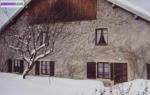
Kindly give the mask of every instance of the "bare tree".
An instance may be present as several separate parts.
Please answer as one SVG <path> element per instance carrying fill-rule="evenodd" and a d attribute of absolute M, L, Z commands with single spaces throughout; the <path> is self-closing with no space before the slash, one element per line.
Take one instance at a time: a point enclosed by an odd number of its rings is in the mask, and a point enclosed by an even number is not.
<path fill-rule="evenodd" d="M 130 45 L 132 44 L 126 44 L 126 46 L 123 46 L 119 47 L 119 51 L 124 54 L 125 54 L 124 58 L 129 61 L 131 62 L 131 67 L 133 71 L 133 79 L 134 77 L 135 79 L 137 74 L 139 78 L 144 78 L 145 75 L 146 65 L 148 62 L 149 58 L 149 54 L 148 54 L 150 49 L 150 45 L 148 44 L 146 44 L 142 46 L 140 46 L 136 48 L 132 46 Z"/>
<path fill-rule="evenodd" d="M 15 51 L 25 62 L 27 66 L 26 67 L 23 73 L 23 78 L 25 78 L 27 74 L 31 71 L 33 67 L 36 63 L 36 61 L 37 61 L 47 56 L 52 54 L 54 50 L 54 48 L 56 41 L 61 39 L 61 40 L 68 36 L 69 32 L 65 32 L 63 28 L 64 28 L 64 24 L 53 23 L 55 24 L 47 25 L 37 25 L 24 27 L 23 31 L 21 31 L 15 32 L 17 31 L 16 27 L 12 27 L 7 40 L 9 47 Z"/>

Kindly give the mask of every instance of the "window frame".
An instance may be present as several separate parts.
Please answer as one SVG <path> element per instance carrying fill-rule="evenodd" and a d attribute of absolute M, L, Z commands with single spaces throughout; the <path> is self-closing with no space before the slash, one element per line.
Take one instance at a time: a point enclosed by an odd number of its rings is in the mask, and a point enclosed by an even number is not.
<path fill-rule="evenodd" d="M 13 72 L 18 73 L 23 73 L 23 70 L 21 70 L 25 67 L 23 67 L 23 63 L 20 62 L 24 60 L 14 59 L 13 70 Z"/>
<path fill-rule="evenodd" d="M 42 75 L 50 75 L 50 62 L 48 61 L 41 61 L 40 64 L 40 70 Z"/>
<path fill-rule="evenodd" d="M 95 31 L 95 45 L 98 46 L 108 46 L 108 28 L 96 28 Z M 103 32 L 104 36 L 105 39 L 105 35 L 107 35 L 106 40 L 106 44 L 102 44 L 104 43 L 100 44 L 98 41 L 98 32 L 101 31 L 100 33 L 103 31 L 106 30 L 106 33 Z"/>
<path fill-rule="evenodd" d="M 110 79 L 111 79 L 111 63 L 105 62 L 97 62 L 97 78 Z M 105 65 L 108 64 L 109 66 L 109 77 L 106 77 L 107 75 L 105 71 L 106 70 Z M 102 64 L 102 76 L 99 76 L 99 72 L 100 74 L 99 69 L 99 64 Z"/>
<path fill-rule="evenodd" d="M 41 32 L 40 35 L 40 45 L 43 45 L 45 43 L 47 45 L 49 45 L 49 35 L 48 31 L 44 31 L 46 32 Z M 48 41 L 48 42 L 47 43 L 47 41 Z"/>

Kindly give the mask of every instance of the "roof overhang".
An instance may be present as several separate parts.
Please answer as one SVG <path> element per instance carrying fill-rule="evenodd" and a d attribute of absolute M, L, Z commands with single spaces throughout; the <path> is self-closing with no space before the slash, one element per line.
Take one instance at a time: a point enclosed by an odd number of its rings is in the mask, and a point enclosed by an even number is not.
<path fill-rule="evenodd" d="M 136 4 L 137 3 L 130 2 L 130 0 L 106 0 L 110 2 L 111 2 L 111 3 L 116 5 L 134 14 L 150 22 L 150 11 L 148 11 L 145 9 Z"/>
<path fill-rule="evenodd" d="M 12 10 L 11 8 L 12 12 L 12 13 L 8 15 L 10 17 L 6 19 L 4 19 L 2 17 L 3 22 L 2 20 L 0 27 L 0 31 L 2 31 L 12 20 L 13 22 L 13 20 L 25 7 L 27 5 L 29 4 L 31 0 L 24 0 L 25 2 L 25 6 L 24 7 L 17 8 Z M 9 11 L 9 8 L 8 9 Z"/>

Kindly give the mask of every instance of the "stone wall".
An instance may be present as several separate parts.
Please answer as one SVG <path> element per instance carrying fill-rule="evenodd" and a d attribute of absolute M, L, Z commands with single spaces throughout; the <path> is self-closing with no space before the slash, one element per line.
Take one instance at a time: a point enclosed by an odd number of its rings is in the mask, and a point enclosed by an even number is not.
<path fill-rule="evenodd" d="M 55 66 L 55 75 L 59 77 L 63 77 L 82 78 L 80 79 L 86 78 L 86 63 L 91 61 L 96 62 L 107 62 L 128 63 L 128 79 L 131 80 L 135 78 L 139 78 L 137 74 L 135 76 L 133 73 L 133 68 L 131 60 L 127 60 L 126 58 L 127 54 L 120 52 L 120 46 L 124 49 L 131 47 L 133 51 L 131 52 L 135 52 L 136 50 L 137 49 L 147 45 L 150 44 L 150 26 L 149 28 L 150 23 L 142 19 L 135 20 L 133 17 L 134 15 L 118 7 L 114 8 L 112 8 L 110 3 L 109 3 L 105 0 L 97 0 L 97 19 L 95 20 L 84 21 L 66 22 L 66 29 L 63 31 L 68 31 L 72 33 L 73 34 L 69 36 L 64 40 L 58 41 L 55 46 L 55 49 L 54 54 L 43 59 L 41 60 L 48 60 L 55 61 L 56 65 Z M 108 28 L 108 46 L 96 46 L 95 43 L 95 29 L 97 28 Z M 23 20 L 18 20 L 19 23 Z M 70 72 L 74 74 L 70 75 Z M 148 58 L 145 60 L 149 61 Z M 146 75 L 145 73 L 145 77 L 146 79 Z M 148 49 L 147 52 L 149 52 Z"/>
<path fill-rule="evenodd" d="M 65 74 L 68 78 L 66 66 L 65 68 L 66 61 L 70 63 L 71 64 L 77 64 L 81 65 L 76 67 L 80 67 L 74 75 L 79 78 L 86 78 L 86 63 L 91 61 L 98 62 L 114 62 L 121 63 L 119 62 L 128 63 L 128 78 L 129 80 L 133 79 L 134 74 L 131 72 L 133 72 L 133 68 L 131 68 L 132 63 L 131 61 L 126 59 L 127 54 L 126 56 L 124 53 L 120 52 L 120 47 L 122 47 L 125 49 L 129 47 L 131 47 L 134 51 L 142 46 L 145 46 L 149 44 L 150 29 L 149 24 L 147 21 L 141 19 L 135 20 L 133 17 L 134 15 L 118 7 L 116 8 L 112 8 L 110 3 L 104 0 L 98 0 L 97 3 L 97 18 L 96 20 L 72 22 L 68 23 L 67 28 L 68 26 L 67 31 L 73 32 L 76 34 L 72 36 L 74 37 L 69 37 L 64 41 L 60 42 L 55 46 L 61 47 L 61 51 L 59 53 L 52 55 L 54 56 L 49 57 L 50 59 L 56 61 L 56 76 L 58 76 L 62 75 L 63 70 L 64 72 L 63 77 Z M 95 43 L 95 29 L 97 28 L 108 28 L 108 46 L 96 46 Z M 139 78 L 137 74 L 135 78 Z M 81 70 L 81 73 L 77 72 Z"/>

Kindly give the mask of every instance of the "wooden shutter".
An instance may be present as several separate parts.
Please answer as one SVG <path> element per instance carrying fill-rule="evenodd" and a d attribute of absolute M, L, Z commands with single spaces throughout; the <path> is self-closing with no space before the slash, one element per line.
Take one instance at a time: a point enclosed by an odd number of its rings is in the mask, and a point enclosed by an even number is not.
<path fill-rule="evenodd" d="M 9 59 L 7 61 L 8 68 L 8 72 L 12 72 L 12 61 L 13 60 Z"/>
<path fill-rule="evenodd" d="M 111 80 L 114 80 L 114 66 L 112 62 L 111 65 Z"/>
<path fill-rule="evenodd" d="M 56 62 L 52 61 L 50 63 L 50 76 L 54 76 L 55 72 L 55 63 Z"/>
<path fill-rule="evenodd" d="M 87 78 L 92 79 L 96 79 L 96 62 L 88 62 L 87 65 Z"/>
<path fill-rule="evenodd" d="M 35 63 L 35 75 L 39 75 L 39 67 L 40 63 L 41 62 L 37 61 Z"/>
<path fill-rule="evenodd" d="M 150 79 L 150 64 L 147 64 L 147 79 Z"/>
<path fill-rule="evenodd" d="M 126 82 L 127 80 L 127 64 L 125 63 L 115 63 L 114 66 L 114 82 L 115 84 L 118 83 Z"/>
<path fill-rule="evenodd" d="M 22 73 L 23 73 L 24 69 L 24 61 L 22 60 L 20 60 L 20 68 L 19 72 Z"/>

